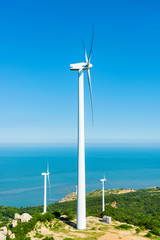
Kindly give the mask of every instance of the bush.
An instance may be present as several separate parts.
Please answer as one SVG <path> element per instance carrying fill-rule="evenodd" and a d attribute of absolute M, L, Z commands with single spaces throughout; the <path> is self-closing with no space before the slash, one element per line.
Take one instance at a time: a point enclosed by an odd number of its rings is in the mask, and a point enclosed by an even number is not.
<path fill-rule="evenodd" d="M 65 238 L 62 240 L 75 240 L 72 238 Z"/>
<path fill-rule="evenodd" d="M 55 211 L 54 213 L 53 211 L 54 216 L 58 218 L 59 216 L 60 218 L 61 214 L 59 211 Z"/>
<path fill-rule="evenodd" d="M 141 232 L 140 228 L 136 228 L 136 232 L 137 234 Z"/>
<path fill-rule="evenodd" d="M 118 229 L 123 229 L 128 230 L 134 228 L 132 226 L 125 224 L 121 224 L 121 225 L 114 227 Z"/>
<path fill-rule="evenodd" d="M 151 231 L 151 233 L 152 233 L 156 235 L 160 236 L 160 229 L 156 227 L 153 227 Z"/>
<path fill-rule="evenodd" d="M 145 236 L 149 238 L 153 237 L 152 236 L 151 232 L 148 232 Z"/>
<path fill-rule="evenodd" d="M 9 222 L 5 221 L 2 221 L 4 222 L 0 222 L 0 228 L 6 226 L 6 224 Z"/>
<path fill-rule="evenodd" d="M 145 226 L 141 226 L 140 229 L 143 231 L 145 231 Z"/>
<path fill-rule="evenodd" d="M 91 230 L 96 230 L 96 228 L 94 227 L 92 227 Z"/>
<path fill-rule="evenodd" d="M 54 219 L 56 217 L 54 215 L 48 212 L 44 214 L 40 214 L 40 213 L 35 215 L 37 221 L 43 222 L 48 221 L 50 221 Z"/>
<path fill-rule="evenodd" d="M 72 212 L 69 210 L 68 210 L 63 213 L 67 216 L 68 220 L 73 220 L 74 219 L 74 215 L 73 212 Z"/>
<path fill-rule="evenodd" d="M 43 240 L 54 240 L 54 238 L 52 237 L 47 237 L 43 238 Z"/>
<path fill-rule="evenodd" d="M 34 236 L 34 238 L 42 238 L 44 236 L 42 235 L 38 233 L 37 232 Z"/>

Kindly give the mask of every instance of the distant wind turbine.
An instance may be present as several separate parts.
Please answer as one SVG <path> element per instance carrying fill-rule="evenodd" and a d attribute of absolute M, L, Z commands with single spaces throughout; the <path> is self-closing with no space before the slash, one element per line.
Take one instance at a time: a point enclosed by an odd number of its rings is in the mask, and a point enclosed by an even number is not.
<path fill-rule="evenodd" d="M 41 175 L 45 176 L 44 177 L 44 204 L 43 213 L 46 213 L 47 207 L 47 175 L 48 177 L 48 181 L 49 187 L 50 189 L 50 181 L 49 174 L 50 176 L 49 167 L 47 163 L 47 173 L 42 173 Z"/>
<path fill-rule="evenodd" d="M 93 110 L 92 97 L 91 82 L 90 73 L 90 69 L 93 65 L 90 62 L 93 43 L 93 33 L 92 35 L 92 39 L 90 51 L 88 59 L 87 54 L 83 40 L 82 40 L 85 53 L 85 58 L 86 62 L 78 63 L 74 64 L 70 64 L 70 70 L 77 71 L 78 71 L 79 87 L 79 91 L 78 112 L 78 179 L 77 200 L 77 229 L 86 229 L 86 209 L 85 188 L 85 151 L 84 130 L 84 70 L 87 70 L 88 80 L 89 85 L 91 102 L 92 114 L 92 123 L 93 121 Z"/>
<path fill-rule="evenodd" d="M 100 179 L 100 180 L 102 183 L 102 212 L 106 211 L 105 210 L 105 206 L 104 195 L 104 187 L 106 180 L 105 175 L 103 179 Z"/>

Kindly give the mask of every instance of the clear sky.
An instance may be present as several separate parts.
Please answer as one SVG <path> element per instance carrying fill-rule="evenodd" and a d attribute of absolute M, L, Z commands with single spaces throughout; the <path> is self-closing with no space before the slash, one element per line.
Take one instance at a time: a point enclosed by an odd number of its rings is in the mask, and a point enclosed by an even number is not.
<path fill-rule="evenodd" d="M 120 0 L 79 1 L 43 0 L 11 1 L 6 0 L 0 2 L 0 142 L 76 142 L 77 136 L 77 117 L 78 77 L 76 72 L 71 72 L 68 64 L 84 61 L 84 53 L 81 39 L 83 38 L 89 53 L 93 24 L 95 32 L 91 62 L 93 66 L 91 73 L 94 113 L 94 122 L 92 126 L 89 90 L 86 74 L 85 77 L 85 116 L 86 142 L 139 142 L 143 141 L 160 142 L 160 10 L 160 0 Z"/>

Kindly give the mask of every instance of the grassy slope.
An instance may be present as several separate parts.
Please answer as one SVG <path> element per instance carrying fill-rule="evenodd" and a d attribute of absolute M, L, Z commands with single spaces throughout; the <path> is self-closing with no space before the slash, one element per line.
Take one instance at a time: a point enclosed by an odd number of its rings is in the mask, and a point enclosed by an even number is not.
<path fill-rule="evenodd" d="M 153 224 L 160 228 L 160 188 L 151 188 L 149 189 L 138 190 L 134 192 L 119 194 L 117 193 L 122 189 L 108 190 L 105 191 L 105 201 L 108 205 L 106 206 L 106 210 L 105 214 L 109 215 L 119 221 L 124 221 L 139 226 L 143 225 L 147 228 L 151 226 L 150 223 L 152 221 L 156 221 L 158 222 Z M 101 206 L 102 202 L 100 189 L 95 191 L 87 194 L 86 199 L 87 211 L 87 215 L 99 216 L 101 212 Z M 36 213 L 42 212 L 42 206 L 36 207 L 20 208 L 6 207 L 0 206 L 0 220 L 4 220 L 8 218 L 8 217 L 13 218 L 15 212 L 22 214 L 22 213 L 27 212 L 32 215 Z M 76 212 L 76 207 L 77 203 L 75 199 L 72 201 L 68 201 L 55 203 L 48 206 L 48 211 L 51 212 L 58 211 L 63 214 L 66 210 L 68 210 L 75 214 Z M 116 202 L 117 208 L 112 207 L 112 202 Z"/>

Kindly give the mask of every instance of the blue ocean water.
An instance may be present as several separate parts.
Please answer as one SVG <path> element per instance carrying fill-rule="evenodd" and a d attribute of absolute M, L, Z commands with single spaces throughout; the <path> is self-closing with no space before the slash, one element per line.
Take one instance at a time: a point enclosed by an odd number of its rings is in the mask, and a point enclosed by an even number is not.
<path fill-rule="evenodd" d="M 19 147 L 0 147 L 0 205 L 22 207 L 29 206 L 43 205 L 43 186 L 44 180 L 41 173 L 46 171 L 47 161 L 49 162 L 50 170 L 51 191 L 48 190 L 48 205 L 59 200 L 69 193 L 75 191 L 77 182 L 77 147 L 48 147 L 44 146 L 34 147 Z M 155 186 L 160 186 L 160 148 L 156 147 L 149 148 L 124 147 L 86 147 L 86 191 L 89 192 L 93 190 L 101 188 L 100 178 L 102 178 L 104 174 L 111 185 L 106 184 L 105 188 L 133 188 L 137 189 Z"/>

